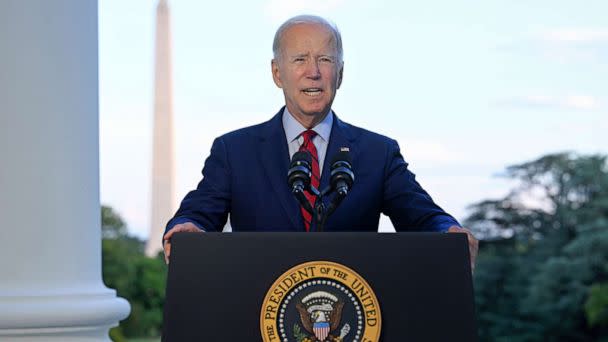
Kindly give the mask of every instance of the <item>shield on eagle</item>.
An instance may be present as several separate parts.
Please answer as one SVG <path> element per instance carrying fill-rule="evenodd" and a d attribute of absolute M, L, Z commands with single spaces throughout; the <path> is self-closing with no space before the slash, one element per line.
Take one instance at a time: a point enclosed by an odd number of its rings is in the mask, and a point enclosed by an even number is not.
<path fill-rule="evenodd" d="M 330 332 L 330 327 L 329 322 L 316 322 L 314 323 L 313 324 L 313 331 L 315 335 L 319 341 L 325 341 Z"/>
<path fill-rule="evenodd" d="M 325 291 L 316 291 L 303 298 L 301 302 L 295 306 L 299 312 L 302 324 L 307 331 L 315 336 L 317 340 L 322 342 L 326 340 L 332 331 L 338 329 L 341 319 L 342 311 L 344 303 L 332 294 Z"/>

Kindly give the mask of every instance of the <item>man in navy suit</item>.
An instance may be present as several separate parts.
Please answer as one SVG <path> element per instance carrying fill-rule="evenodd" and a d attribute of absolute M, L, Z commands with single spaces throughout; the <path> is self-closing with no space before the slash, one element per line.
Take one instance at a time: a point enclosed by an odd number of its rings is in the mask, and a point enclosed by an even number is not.
<path fill-rule="evenodd" d="M 340 151 L 349 150 L 352 157 L 352 167 L 356 178 L 351 190 L 337 209 L 327 220 L 324 230 L 328 232 L 347 231 L 377 231 L 381 212 L 388 215 L 397 231 L 415 230 L 468 233 L 472 267 L 477 253 L 477 240 L 451 216 L 442 210 L 416 181 L 414 174 L 409 171 L 395 140 L 345 123 L 332 111 L 331 106 L 343 77 L 342 40 L 336 27 L 322 18 L 313 16 L 299 16 L 288 20 L 277 30 L 273 46 L 274 56 L 271 65 L 274 82 L 284 93 L 285 105 L 270 121 L 226 134 L 216 139 L 203 169 L 203 178 L 196 189 L 187 194 L 175 216 L 168 222 L 164 238 L 164 247 L 167 263 L 171 248 L 170 237 L 177 232 L 222 231 L 229 213 L 233 231 L 286 231 L 303 232 L 315 225 L 301 213 L 300 204 L 292 194 L 286 180 L 290 159 L 304 145 L 313 149 L 313 162 L 317 164 L 321 190 L 329 184 L 330 158 Z"/>

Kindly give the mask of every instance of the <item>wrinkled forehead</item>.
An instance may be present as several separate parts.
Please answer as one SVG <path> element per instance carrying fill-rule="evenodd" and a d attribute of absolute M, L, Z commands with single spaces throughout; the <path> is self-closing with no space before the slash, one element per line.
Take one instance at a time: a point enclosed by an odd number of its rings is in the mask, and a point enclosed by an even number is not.
<path fill-rule="evenodd" d="M 326 54 L 337 55 L 337 47 L 336 38 L 332 30 L 325 25 L 317 23 L 298 23 L 287 28 L 281 38 L 282 53 L 300 53 L 312 51 L 319 52 L 321 51 Z"/>

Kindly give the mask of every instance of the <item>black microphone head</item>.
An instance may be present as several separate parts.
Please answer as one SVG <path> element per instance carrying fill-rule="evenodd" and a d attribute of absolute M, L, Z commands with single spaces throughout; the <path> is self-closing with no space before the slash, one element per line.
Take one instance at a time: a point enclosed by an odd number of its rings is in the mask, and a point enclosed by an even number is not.
<path fill-rule="evenodd" d="M 354 173 L 352 169 L 352 159 L 349 151 L 340 151 L 334 155 L 331 162 L 331 166 L 330 181 L 332 188 L 336 189 L 339 183 L 345 185 L 349 188 L 351 187 L 354 181 Z"/>
<path fill-rule="evenodd" d="M 291 162 L 290 167 L 292 167 L 298 164 L 299 163 L 304 162 L 308 163 L 309 168 L 312 163 L 312 157 L 310 153 L 306 151 L 297 151 L 293 156 Z"/>
<path fill-rule="evenodd" d="M 334 168 L 334 164 L 335 165 L 340 162 L 347 162 L 352 169 L 352 159 L 349 151 L 340 151 L 334 155 L 331 161 L 331 167 Z"/>
<path fill-rule="evenodd" d="M 287 181 L 290 188 L 294 189 L 294 185 L 300 187 L 300 190 L 309 189 L 312 174 L 311 167 L 312 159 L 311 154 L 305 151 L 301 151 L 294 154 L 292 158 L 288 172 L 288 176 Z"/>

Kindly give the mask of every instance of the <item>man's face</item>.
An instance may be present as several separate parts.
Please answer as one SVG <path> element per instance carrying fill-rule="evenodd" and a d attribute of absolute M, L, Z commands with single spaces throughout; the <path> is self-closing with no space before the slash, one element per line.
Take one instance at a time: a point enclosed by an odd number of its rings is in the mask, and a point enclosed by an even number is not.
<path fill-rule="evenodd" d="M 282 38 L 280 55 L 277 59 L 272 61 L 272 73 L 275 84 L 283 90 L 287 107 L 290 113 L 300 117 L 324 115 L 329 111 L 337 90 L 340 85 L 342 77 L 342 66 L 338 58 L 338 53 L 335 39 L 331 31 L 323 25 L 307 23 L 294 25 L 285 31 Z"/>

